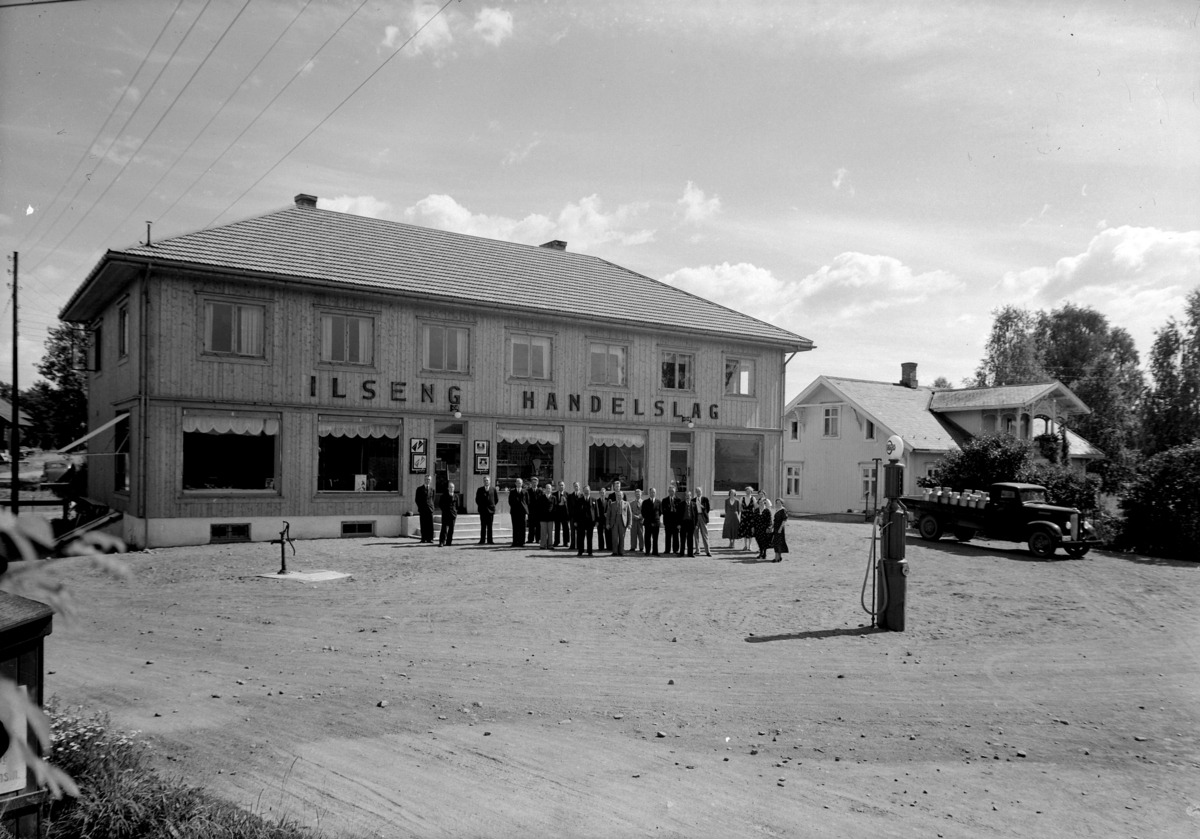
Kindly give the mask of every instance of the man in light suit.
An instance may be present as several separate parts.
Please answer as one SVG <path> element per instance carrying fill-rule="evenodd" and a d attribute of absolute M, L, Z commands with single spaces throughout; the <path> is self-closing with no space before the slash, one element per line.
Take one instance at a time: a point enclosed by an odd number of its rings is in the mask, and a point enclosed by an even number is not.
<path fill-rule="evenodd" d="M 607 516 L 607 521 L 610 537 L 610 545 L 613 556 L 623 556 L 625 533 L 631 522 L 631 511 L 629 503 L 625 499 L 624 494 L 616 491 L 609 505 Z M 619 487 L 619 483 L 614 486 Z"/>
<path fill-rule="evenodd" d="M 711 556 L 711 552 L 708 534 L 708 528 L 711 506 L 709 499 L 703 493 L 702 488 L 697 487 L 695 491 L 694 500 L 696 507 L 695 540 L 695 547 L 697 554 L 703 545 L 705 556 Z"/>

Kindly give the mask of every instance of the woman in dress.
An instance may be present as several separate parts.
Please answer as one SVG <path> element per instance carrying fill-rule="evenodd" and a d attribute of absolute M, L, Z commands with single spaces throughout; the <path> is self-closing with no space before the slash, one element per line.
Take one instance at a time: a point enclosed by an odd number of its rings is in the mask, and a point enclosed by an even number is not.
<path fill-rule="evenodd" d="M 730 488 L 724 508 L 724 521 L 721 535 L 728 540 L 728 548 L 733 550 L 737 538 L 739 538 L 740 516 L 741 505 L 734 490 Z"/>
<path fill-rule="evenodd" d="M 772 543 L 775 553 L 774 562 L 782 562 L 782 554 L 789 552 L 786 540 L 786 532 L 785 525 L 788 518 L 788 514 L 781 499 L 775 499 L 779 509 L 774 513 Z"/>
<path fill-rule="evenodd" d="M 744 540 L 743 551 L 750 551 L 750 541 L 754 534 L 757 513 L 756 500 L 751 488 L 747 487 L 741 503 L 741 508 L 739 520 L 739 537 Z"/>
<path fill-rule="evenodd" d="M 763 497 L 759 502 L 759 507 L 755 516 L 755 525 L 754 534 L 759 550 L 758 559 L 765 559 L 767 550 L 771 544 L 773 515 L 771 500 Z"/>

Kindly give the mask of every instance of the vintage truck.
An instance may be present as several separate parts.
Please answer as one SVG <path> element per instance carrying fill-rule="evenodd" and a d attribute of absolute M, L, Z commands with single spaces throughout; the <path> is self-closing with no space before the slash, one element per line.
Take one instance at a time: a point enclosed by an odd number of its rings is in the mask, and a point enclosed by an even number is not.
<path fill-rule="evenodd" d="M 1003 482 L 992 485 L 977 506 L 965 506 L 925 496 L 905 496 L 901 499 L 908 511 L 910 525 L 915 526 L 922 538 L 935 542 L 948 532 L 964 543 L 979 534 L 991 539 L 1027 542 L 1030 552 L 1041 558 L 1051 557 L 1058 547 L 1063 547 L 1070 557 L 1079 558 L 1100 542 L 1093 525 L 1076 509 L 1051 505 L 1046 502 L 1045 487 L 1029 483 Z"/>

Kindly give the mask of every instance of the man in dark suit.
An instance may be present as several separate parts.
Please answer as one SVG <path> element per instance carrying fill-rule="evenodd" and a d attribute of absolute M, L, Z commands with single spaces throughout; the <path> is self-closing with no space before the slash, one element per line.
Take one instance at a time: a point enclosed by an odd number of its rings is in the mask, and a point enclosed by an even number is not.
<path fill-rule="evenodd" d="M 608 543 L 607 520 L 607 512 L 608 508 L 607 493 L 602 485 L 596 495 L 596 499 L 599 516 L 596 521 L 596 549 L 602 551 L 607 549 Z"/>
<path fill-rule="evenodd" d="M 540 542 L 540 522 L 538 515 L 539 498 L 542 494 L 537 476 L 533 476 L 529 483 L 527 493 L 528 499 L 527 522 L 528 533 L 526 538 L 527 542 L 536 544 Z"/>
<path fill-rule="evenodd" d="M 442 494 L 439 500 L 439 506 L 441 514 L 441 527 L 439 537 L 439 547 L 451 545 L 456 521 L 458 514 L 454 483 L 448 483 L 446 492 Z"/>
<path fill-rule="evenodd" d="M 679 541 L 679 548 L 676 555 L 695 557 L 694 538 L 698 509 L 690 491 L 686 491 L 683 498 L 679 500 L 676 506 L 677 524 L 677 537 Z"/>
<path fill-rule="evenodd" d="M 559 481 L 558 489 L 553 495 L 553 515 L 554 525 L 553 546 L 557 548 L 560 544 L 566 547 L 570 547 L 570 516 L 568 506 L 569 498 L 564 481 Z"/>
<path fill-rule="evenodd" d="M 644 532 L 644 553 L 648 555 L 659 556 L 658 540 L 661 517 L 661 503 L 656 496 L 656 488 L 651 487 L 649 491 L 649 497 L 642 502 L 642 512 Z"/>
<path fill-rule="evenodd" d="M 581 491 L 579 482 L 574 482 L 572 491 L 568 497 L 568 507 L 570 538 L 570 546 L 572 549 L 577 548 L 577 532 L 576 523 L 578 507 L 582 504 L 586 497 Z"/>
<path fill-rule="evenodd" d="M 480 536 L 478 544 L 483 545 L 493 545 L 493 525 L 495 509 L 498 503 L 498 492 L 491 484 L 490 476 L 484 476 L 484 485 L 477 490 L 476 497 L 476 502 L 480 519 Z"/>
<path fill-rule="evenodd" d="M 415 500 L 420 522 L 420 543 L 433 543 L 433 523 L 435 495 L 432 482 L 432 476 L 426 475 L 423 485 L 417 488 Z"/>
<path fill-rule="evenodd" d="M 577 556 L 582 556 L 586 547 L 588 556 L 593 556 L 593 531 L 596 524 L 603 521 L 599 507 L 599 502 L 589 488 L 577 503 L 575 510 L 575 527 Z"/>
<path fill-rule="evenodd" d="M 526 518 L 528 511 L 528 498 L 521 478 L 517 478 L 513 489 L 509 493 L 508 499 L 513 533 L 512 547 L 521 547 L 525 545 L 526 531 Z"/>
<path fill-rule="evenodd" d="M 667 497 L 663 500 L 661 509 L 663 526 L 665 533 L 665 543 L 664 552 L 668 554 L 674 553 L 679 555 L 679 535 L 678 528 L 679 512 L 678 508 L 680 500 L 676 494 L 676 490 L 673 484 L 669 488 Z"/>

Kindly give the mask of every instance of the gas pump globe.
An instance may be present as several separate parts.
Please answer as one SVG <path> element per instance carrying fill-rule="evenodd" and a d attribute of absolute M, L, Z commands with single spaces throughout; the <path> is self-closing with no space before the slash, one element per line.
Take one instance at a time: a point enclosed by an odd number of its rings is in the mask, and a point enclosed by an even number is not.
<path fill-rule="evenodd" d="M 906 547 L 907 511 L 900 499 L 903 494 L 904 467 L 901 462 L 905 449 L 905 443 L 899 435 L 892 435 L 884 446 L 889 461 L 884 467 L 884 484 L 886 500 L 882 526 L 884 531 L 881 541 L 881 554 L 877 569 L 877 621 L 880 628 L 903 631 L 905 627 L 906 586 L 909 569 L 905 557 Z"/>

